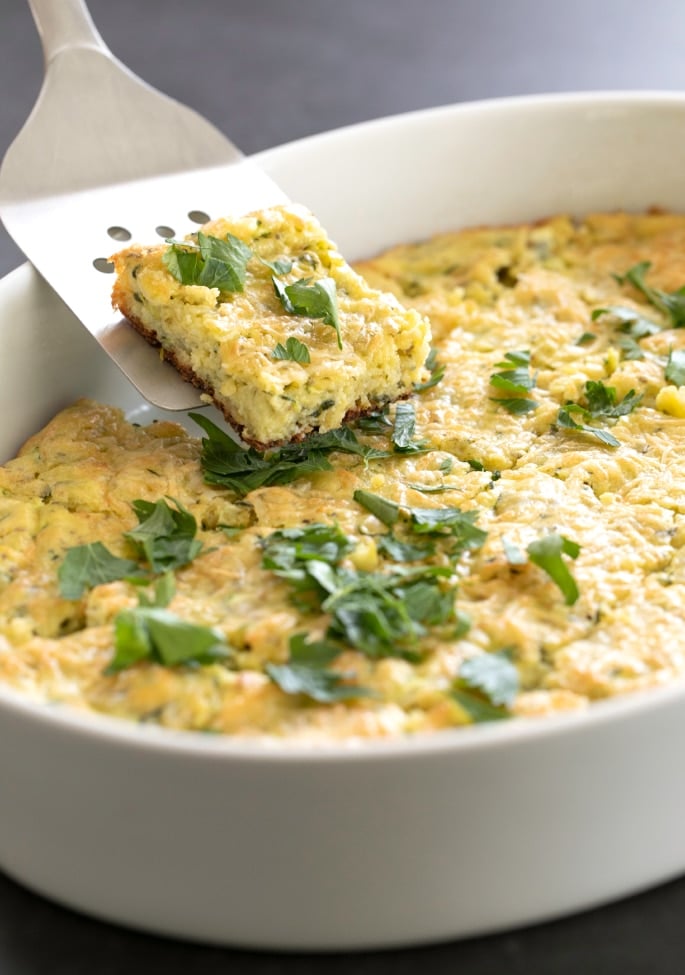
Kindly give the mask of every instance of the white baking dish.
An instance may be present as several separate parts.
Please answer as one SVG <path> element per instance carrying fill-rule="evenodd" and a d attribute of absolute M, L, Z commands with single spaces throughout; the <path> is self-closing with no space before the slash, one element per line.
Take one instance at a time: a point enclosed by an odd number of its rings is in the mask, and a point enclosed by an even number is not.
<path fill-rule="evenodd" d="M 477 727 L 405 741 L 323 746 L 252 743 L 155 729 L 38 706 L 0 688 L 0 867 L 47 896 L 104 918 L 156 932 L 226 944 L 275 948 L 349 948 L 408 944 L 499 929 L 598 904 L 685 871 L 685 781 L 678 770 L 685 736 L 685 688 L 675 687 L 597 705 L 588 714 Z M 375 122 L 299 142 L 262 154 L 257 160 L 292 196 L 314 209 L 349 258 L 369 256 L 387 245 L 470 224 L 517 221 L 556 213 L 657 205 L 685 211 L 685 96 L 610 94 L 528 98 L 451 107 Z M 140 411 L 142 404 L 89 336 L 27 265 L 0 281 L 0 454 L 4 459 L 59 408 L 82 394 Z"/>

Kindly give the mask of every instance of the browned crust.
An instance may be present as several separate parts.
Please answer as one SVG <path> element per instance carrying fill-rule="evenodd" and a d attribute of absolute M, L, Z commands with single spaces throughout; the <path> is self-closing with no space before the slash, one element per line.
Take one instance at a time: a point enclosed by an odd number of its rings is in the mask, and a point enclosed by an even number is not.
<path fill-rule="evenodd" d="M 118 308 L 135 330 L 152 346 L 160 349 L 163 359 L 171 364 L 187 382 L 192 384 L 210 397 L 213 403 L 220 411 L 229 425 L 235 430 L 246 444 L 261 452 L 272 450 L 290 443 L 299 443 L 305 441 L 308 435 L 319 432 L 318 426 L 308 427 L 288 440 L 284 439 L 267 443 L 261 442 L 246 435 L 244 425 L 240 424 L 231 413 L 227 403 L 217 397 L 213 386 L 197 374 L 185 363 L 180 361 L 173 349 L 165 347 L 160 341 L 156 333 L 143 324 L 133 313 L 127 299 L 129 293 L 117 285 L 113 289 L 112 298 L 114 306 Z M 369 414 L 383 404 L 377 403 L 365 408 L 354 408 L 347 411 L 342 422 L 347 423 Z M 407 399 L 413 392 L 409 390 L 397 396 L 394 400 Z"/>

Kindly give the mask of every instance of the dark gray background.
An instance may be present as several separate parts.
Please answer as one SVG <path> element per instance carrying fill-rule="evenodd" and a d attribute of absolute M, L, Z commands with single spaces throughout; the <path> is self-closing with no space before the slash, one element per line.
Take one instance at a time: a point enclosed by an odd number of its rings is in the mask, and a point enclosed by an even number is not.
<path fill-rule="evenodd" d="M 120 58 L 147 81 L 201 111 L 247 152 L 367 118 L 461 100 L 531 92 L 630 88 L 685 89 L 685 0 L 420 0 L 91 0 L 90 9 L 107 43 Z M 685 880 L 583 915 L 518 932 L 428 948 L 347 956 L 263 955 L 174 943 L 128 932 L 75 915 L 34 896 L 0 875 L 0 975 L 182 975 L 234 972 L 258 975 L 328 972 L 332 975 L 404 975 L 411 972 L 529 975 L 679 973 L 685 972 Z M 5 150 L 29 112 L 40 86 L 43 56 L 24 0 L 0 0 L 0 153 Z M 0 275 L 24 260 L 0 227 Z"/>

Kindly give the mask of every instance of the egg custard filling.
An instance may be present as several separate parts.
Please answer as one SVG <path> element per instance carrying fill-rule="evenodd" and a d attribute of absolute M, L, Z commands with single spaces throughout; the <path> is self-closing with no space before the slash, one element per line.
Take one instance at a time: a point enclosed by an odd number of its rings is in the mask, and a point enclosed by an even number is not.
<path fill-rule="evenodd" d="M 523 226 L 466 230 L 395 248 L 356 267 L 368 283 L 430 319 L 435 347 L 411 397 L 337 429 L 270 450 L 246 449 L 200 413 L 185 428 L 167 421 L 135 426 L 115 408 L 83 400 L 62 411 L 0 470 L 0 681 L 37 700 L 169 727 L 242 736 L 320 740 L 394 737 L 489 721 L 585 709 L 597 699 L 671 683 L 685 674 L 685 216 L 654 214 L 596 214 L 577 222 L 563 216 Z"/>

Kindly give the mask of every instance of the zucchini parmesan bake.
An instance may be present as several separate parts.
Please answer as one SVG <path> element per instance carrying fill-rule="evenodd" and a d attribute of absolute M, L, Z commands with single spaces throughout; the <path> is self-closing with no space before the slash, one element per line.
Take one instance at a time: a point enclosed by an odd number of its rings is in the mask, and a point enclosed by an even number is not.
<path fill-rule="evenodd" d="M 211 399 L 246 442 L 262 450 L 302 438 L 308 433 L 337 429 L 343 422 L 410 394 L 422 374 L 430 342 L 430 324 L 414 310 L 405 308 L 390 295 L 377 292 L 347 265 L 312 214 L 293 204 L 260 211 L 236 220 L 214 220 L 186 239 L 163 246 L 129 248 L 113 256 L 117 277 L 112 300 L 136 329 Z"/>
<path fill-rule="evenodd" d="M 388 322 L 415 321 L 402 348 L 429 361 L 396 367 L 397 387 L 410 380 L 413 395 L 390 405 L 384 393 L 373 408 L 344 427 L 326 425 L 299 443 L 270 427 L 252 431 L 258 447 L 240 445 L 203 414 L 190 415 L 188 430 L 173 423 L 131 424 L 114 408 L 83 400 L 62 411 L 0 470 L 0 681 L 37 700 L 180 729 L 315 741 L 401 736 L 485 721 L 585 709 L 594 700 L 680 680 L 685 667 L 685 216 L 654 214 L 597 214 L 578 222 L 562 216 L 531 225 L 468 230 L 396 248 L 356 268 L 372 288 L 392 293 L 410 312 L 388 311 Z M 336 330 L 323 322 L 292 334 L 273 328 L 273 346 L 309 345 L 312 363 L 338 346 Z M 135 285 L 167 302 L 176 285 L 162 283 L 163 256 L 142 260 Z M 260 374 L 246 353 L 245 387 L 273 375 L 270 360 Z M 431 321 L 434 347 L 428 357 L 420 344 L 423 315 Z M 377 341 L 400 345 L 395 325 L 385 323 Z M 188 285 L 183 302 L 203 308 L 204 295 Z M 349 412 L 331 385 L 338 409 L 335 425 Z M 273 264 L 284 257 L 277 248 L 259 256 Z M 348 285 L 364 306 L 367 285 Z M 300 362 L 275 359 L 297 377 Z M 335 375 L 352 403 L 342 365 Z M 343 349 L 355 339 L 341 326 Z"/>

